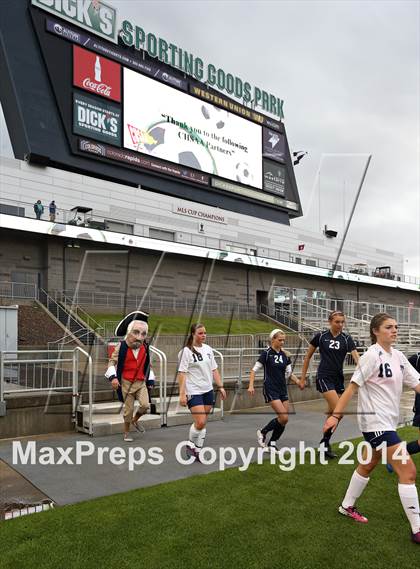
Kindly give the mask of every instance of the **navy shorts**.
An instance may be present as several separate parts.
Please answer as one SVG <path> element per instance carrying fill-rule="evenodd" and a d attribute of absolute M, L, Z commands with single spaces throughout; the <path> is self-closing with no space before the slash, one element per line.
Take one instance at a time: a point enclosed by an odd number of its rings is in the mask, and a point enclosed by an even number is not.
<path fill-rule="evenodd" d="M 344 382 L 344 376 L 331 376 L 324 374 L 318 374 L 316 380 L 316 388 L 318 392 L 323 393 L 330 391 L 336 391 L 340 395 L 345 391 Z"/>
<path fill-rule="evenodd" d="M 376 431 L 374 432 L 362 432 L 363 436 L 368 443 L 375 449 L 382 443 L 385 441 L 387 447 L 391 447 L 402 442 L 396 431 Z"/>
<path fill-rule="evenodd" d="M 263 385 L 263 392 L 264 398 L 266 403 L 270 403 L 271 401 L 278 400 L 285 401 L 289 400 L 286 386 L 278 386 L 270 384 L 265 382 Z"/>
<path fill-rule="evenodd" d="M 202 394 L 196 394 L 189 396 L 187 402 L 188 408 L 201 405 L 207 405 L 214 406 L 215 402 L 215 397 L 214 392 L 215 391 L 211 390 L 207 392 Z"/>
<path fill-rule="evenodd" d="M 416 393 L 415 399 L 415 403 L 413 409 L 414 415 L 415 413 L 413 420 L 413 426 L 420 428 L 420 394 Z"/>

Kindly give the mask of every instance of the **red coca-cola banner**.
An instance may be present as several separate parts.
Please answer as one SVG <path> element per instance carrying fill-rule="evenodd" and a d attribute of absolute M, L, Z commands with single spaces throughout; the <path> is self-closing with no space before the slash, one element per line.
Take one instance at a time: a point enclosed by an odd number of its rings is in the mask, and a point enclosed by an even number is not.
<path fill-rule="evenodd" d="M 109 99 L 120 102 L 121 100 L 121 65 L 99 55 L 75 45 L 73 47 L 73 85 Z"/>

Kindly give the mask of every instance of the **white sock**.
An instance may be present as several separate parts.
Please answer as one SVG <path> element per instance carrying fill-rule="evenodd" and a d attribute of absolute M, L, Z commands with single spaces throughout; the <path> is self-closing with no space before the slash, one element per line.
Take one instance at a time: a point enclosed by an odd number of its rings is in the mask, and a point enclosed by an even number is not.
<path fill-rule="evenodd" d="M 404 484 L 398 483 L 398 490 L 401 502 L 404 510 L 412 529 L 412 533 L 416 533 L 420 531 L 419 501 L 417 489 L 415 484 Z"/>
<path fill-rule="evenodd" d="M 198 437 L 200 433 L 201 432 L 197 429 L 196 428 L 194 424 L 192 424 L 190 428 L 189 435 L 189 440 L 191 444 L 195 447 L 197 445 Z"/>
<path fill-rule="evenodd" d="M 199 431 L 199 433 L 196 444 L 197 448 L 201 448 L 204 446 L 204 442 L 206 435 L 206 428 L 203 428 L 203 429 Z"/>
<path fill-rule="evenodd" d="M 345 508 L 351 507 L 355 505 L 356 501 L 360 496 L 364 490 L 366 486 L 370 479 L 362 476 L 355 470 L 350 481 L 346 494 L 341 505 Z"/>

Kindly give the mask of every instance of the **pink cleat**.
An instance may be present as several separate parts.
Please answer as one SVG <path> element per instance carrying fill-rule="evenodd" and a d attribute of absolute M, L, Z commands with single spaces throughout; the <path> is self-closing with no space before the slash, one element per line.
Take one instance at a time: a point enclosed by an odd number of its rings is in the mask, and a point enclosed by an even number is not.
<path fill-rule="evenodd" d="M 418 533 L 412 533 L 411 535 L 413 543 L 420 544 L 420 531 L 416 532 Z"/>
<path fill-rule="evenodd" d="M 354 520 L 361 523 L 367 523 L 368 519 L 359 512 L 358 512 L 356 508 L 351 506 L 347 508 L 344 508 L 341 504 L 338 510 L 340 514 L 350 517 Z"/>

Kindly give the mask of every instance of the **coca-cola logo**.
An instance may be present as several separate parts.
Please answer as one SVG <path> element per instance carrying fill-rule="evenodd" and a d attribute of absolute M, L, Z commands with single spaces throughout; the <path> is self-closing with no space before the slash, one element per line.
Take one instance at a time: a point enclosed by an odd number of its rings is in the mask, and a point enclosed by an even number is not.
<path fill-rule="evenodd" d="M 121 65 L 98 54 L 87 50 L 78 46 L 73 46 L 73 84 L 78 87 L 99 95 L 105 98 L 120 102 L 121 100 Z"/>
<path fill-rule="evenodd" d="M 97 93 L 107 97 L 111 97 L 112 87 L 104 83 L 97 83 L 92 80 L 88 77 L 84 79 L 82 84 L 84 88 L 94 91 Z"/>

